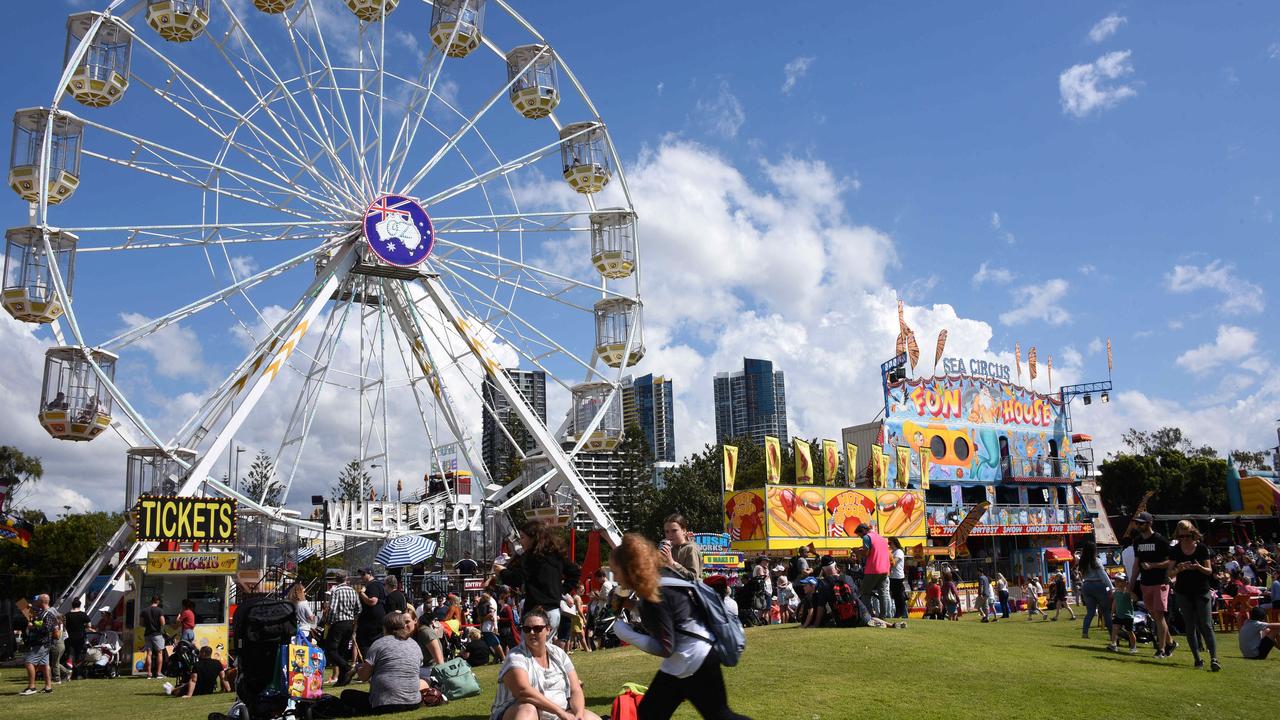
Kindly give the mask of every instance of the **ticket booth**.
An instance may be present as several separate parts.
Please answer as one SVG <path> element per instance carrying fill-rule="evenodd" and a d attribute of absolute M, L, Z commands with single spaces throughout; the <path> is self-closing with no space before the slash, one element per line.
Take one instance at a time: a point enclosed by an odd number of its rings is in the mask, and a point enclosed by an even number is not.
<path fill-rule="evenodd" d="M 137 590 L 135 606 L 132 672 L 141 675 L 144 665 L 143 629 L 140 619 L 141 609 L 149 606 L 152 597 L 158 597 L 167 624 L 165 630 L 166 638 L 178 638 L 180 634 L 177 620 L 184 598 L 193 601 L 196 619 L 195 644 L 197 648 L 208 646 L 213 648 L 213 657 L 224 662 L 228 660 L 229 594 L 231 582 L 238 570 L 239 553 L 233 552 L 178 550 L 151 552 L 138 570 L 134 585 Z"/>
<path fill-rule="evenodd" d="M 178 618 L 186 598 L 194 604 L 196 648 L 211 646 L 214 658 L 226 662 L 228 658 L 229 602 L 232 583 L 240 568 L 240 552 L 235 546 L 237 539 L 236 505 L 234 500 L 204 497 L 172 497 L 141 495 L 135 504 L 132 516 L 138 540 L 156 542 L 158 549 L 149 553 L 132 569 L 134 593 L 131 673 L 141 674 L 144 663 L 141 611 L 150 605 L 151 598 L 158 597 L 166 623 L 164 634 L 171 645 L 180 637 Z"/>

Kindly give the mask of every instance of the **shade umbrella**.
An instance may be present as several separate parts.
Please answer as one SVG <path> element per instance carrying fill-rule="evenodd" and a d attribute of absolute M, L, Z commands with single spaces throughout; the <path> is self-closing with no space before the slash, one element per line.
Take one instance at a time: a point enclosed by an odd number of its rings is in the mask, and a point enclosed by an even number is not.
<path fill-rule="evenodd" d="M 295 562 L 299 564 L 319 554 L 319 548 L 314 546 L 307 546 L 297 549 L 296 558 Z"/>
<path fill-rule="evenodd" d="M 411 566 L 421 563 L 433 557 L 438 545 L 436 541 L 419 535 L 404 535 L 388 541 L 376 554 L 374 560 L 385 567 L 392 568 Z"/>

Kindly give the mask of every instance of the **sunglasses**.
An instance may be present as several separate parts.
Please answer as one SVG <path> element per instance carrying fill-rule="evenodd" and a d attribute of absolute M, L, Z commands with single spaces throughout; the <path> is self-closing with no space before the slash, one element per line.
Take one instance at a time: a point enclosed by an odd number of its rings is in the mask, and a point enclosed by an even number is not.
<path fill-rule="evenodd" d="M 538 634 L 548 629 L 548 625 L 539 625 L 537 626 L 521 626 L 521 630 L 527 633 L 534 634 Z"/>

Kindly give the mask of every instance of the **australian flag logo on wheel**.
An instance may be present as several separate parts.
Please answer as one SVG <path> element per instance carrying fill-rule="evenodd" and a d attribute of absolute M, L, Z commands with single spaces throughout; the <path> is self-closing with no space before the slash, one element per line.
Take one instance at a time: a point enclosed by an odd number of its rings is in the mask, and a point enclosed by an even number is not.
<path fill-rule="evenodd" d="M 363 225 L 366 241 L 375 255 L 388 264 L 403 267 L 417 266 L 427 258 L 434 243 L 434 232 L 431 220 L 424 209 L 415 200 L 398 195 L 386 194 L 381 196 L 370 205 L 364 216 Z"/>

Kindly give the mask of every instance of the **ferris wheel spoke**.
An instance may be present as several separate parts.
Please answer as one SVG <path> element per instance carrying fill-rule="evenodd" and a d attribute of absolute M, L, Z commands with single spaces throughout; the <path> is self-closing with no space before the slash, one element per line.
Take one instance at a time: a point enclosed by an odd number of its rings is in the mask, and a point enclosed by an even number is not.
<path fill-rule="evenodd" d="M 76 247 L 76 253 L 101 252 L 146 249 L 185 248 L 214 245 L 234 245 L 332 238 L 335 232 L 352 225 L 352 221 L 340 220 L 321 220 L 323 221 L 232 223 L 183 224 L 136 226 L 108 226 L 61 228 L 65 232 L 69 232 L 82 238 Z M 125 241 L 107 245 L 89 245 L 85 240 L 95 234 L 124 235 Z"/>
<path fill-rule="evenodd" d="M 559 150 L 562 141 L 558 140 L 513 160 L 501 164 L 496 167 L 481 173 L 475 177 L 438 192 L 422 200 L 423 205 L 428 206 L 439 203 L 493 180 L 530 165 L 550 154 Z M 571 140 L 599 126 L 592 124 L 578 132 L 563 139 Z M 413 192 L 414 186 L 407 186 L 401 194 L 407 194 Z"/>
<path fill-rule="evenodd" d="M 101 344 L 102 348 L 114 352 L 148 336 L 170 325 L 192 316 L 212 306 L 233 295 L 244 291 L 309 261 L 348 240 L 349 236 L 342 236 L 241 280 L 163 316 L 137 326 L 112 338 Z"/>
<path fill-rule="evenodd" d="M 435 265 L 447 269 L 461 279 L 464 273 L 470 276 L 494 283 L 498 283 L 535 296 L 560 303 L 574 309 L 587 313 L 592 312 L 592 307 L 576 303 L 565 296 L 573 286 L 564 286 L 558 289 L 549 289 L 544 286 L 536 287 L 531 283 L 523 283 L 517 267 L 512 267 L 505 270 L 486 268 L 478 264 L 461 263 L 451 259 L 438 259 Z M 511 277 L 514 270 L 516 277 Z M 509 264 L 505 260 L 502 264 Z M 598 292 L 599 288 L 593 288 Z"/>
<path fill-rule="evenodd" d="M 630 294 L 609 288 L 600 281 L 589 283 L 515 258 L 488 252 L 472 246 L 454 243 L 441 238 L 436 241 L 450 254 L 437 257 L 435 262 L 446 262 L 458 268 L 519 289 L 535 293 L 545 298 L 565 302 L 560 296 L 573 290 L 589 291 L 603 298 L 611 297 L 632 298 Z M 536 289 L 517 282 L 513 276 L 536 284 Z M 588 309 L 574 304 L 579 309 Z"/>
<path fill-rule="evenodd" d="M 505 96 L 516 81 L 549 50 L 544 46 L 543 50 L 534 56 L 521 70 L 519 74 L 513 74 L 508 82 L 490 97 L 484 105 L 463 124 L 412 177 L 405 185 L 406 189 L 416 187 L 448 152 L 454 148 L 457 144 L 488 112 L 498 101 Z M 461 24 L 453 30 L 456 34 Z"/>
<path fill-rule="evenodd" d="M 433 226 L 437 234 L 520 232 L 585 232 L 591 230 L 589 225 L 575 225 L 573 221 L 587 218 L 591 214 L 590 210 L 578 211 L 515 213 L 461 216 L 444 216 L 432 218 Z M 445 242 L 442 237 L 438 242 Z"/>
<path fill-rule="evenodd" d="M 251 120 L 249 116 L 240 111 L 150 43 L 133 29 L 122 21 L 123 25 L 129 30 L 132 41 L 152 55 L 190 90 L 193 102 L 201 106 L 207 106 L 196 98 L 200 95 L 206 97 L 218 111 L 252 129 L 255 136 L 267 142 L 288 161 L 298 167 L 309 169 L 311 177 L 318 183 L 323 184 L 329 181 L 319 172 L 305 162 L 305 153 L 298 151 L 292 137 L 281 129 L 284 139 L 294 146 L 292 149 Z M 267 103 L 261 98 L 257 98 L 258 103 L 255 107 L 255 111 L 259 109 L 274 120 L 278 120 Z"/>

